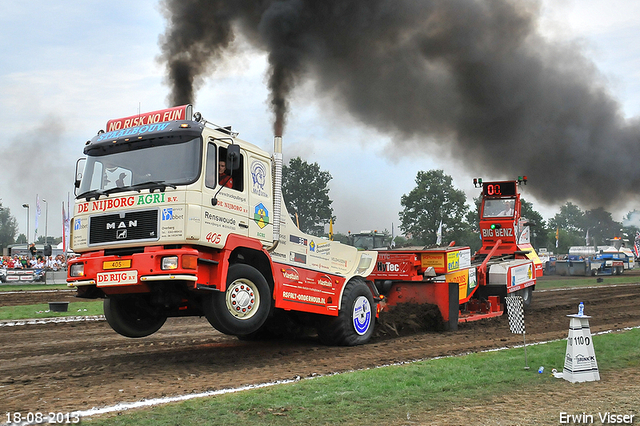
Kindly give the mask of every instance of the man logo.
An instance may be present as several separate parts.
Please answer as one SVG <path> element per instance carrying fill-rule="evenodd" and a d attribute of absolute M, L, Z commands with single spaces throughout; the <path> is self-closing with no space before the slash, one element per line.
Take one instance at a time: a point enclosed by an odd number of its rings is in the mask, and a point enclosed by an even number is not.
<path fill-rule="evenodd" d="M 116 233 L 116 239 L 126 239 L 127 237 L 127 230 L 125 229 L 121 229 L 123 230 L 118 230 Z"/>
<path fill-rule="evenodd" d="M 128 224 L 124 221 L 119 222 L 121 223 L 116 224 L 115 222 L 109 223 L 106 224 L 106 228 L 107 230 L 112 229 L 121 229 L 132 228 L 137 227 L 137 220 L 129 220 Z"/>

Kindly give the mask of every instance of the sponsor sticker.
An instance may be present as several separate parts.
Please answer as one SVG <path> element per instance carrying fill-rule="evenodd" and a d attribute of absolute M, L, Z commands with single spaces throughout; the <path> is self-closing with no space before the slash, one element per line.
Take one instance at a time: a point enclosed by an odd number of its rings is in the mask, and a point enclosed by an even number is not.
<path fill-rule="evenodd" d="M 308 242 L 308 240 L 302 237 L 297 236 L 293 235 L 290 235 L 290 239 L 289 239 L 292 243 L 306 246 Z"/>
<path fill-rule="evenodd" d="M 259 203 L 259 204 L 255 206 L 254 213 L 254 220 L 260 228 L 264 228 L 269 222 L 269 213 L 267 209 L 263 203 Z"/>
<path fill-rule="evenodd" d="M 98 286 L 103 285 L 131 284 L 135 284 L 138 282 L 137 275 L 138 270 L 130 270 L 126 271 L 109 272 L 97 273 L 97 282 Z"/>
<path fill-rule="evenodd" d="M 267 173 L 267 169 L 264 163 L 256 160 L 252 162 L 250 169 L 252 178 L 252 193 L 256 195 L 264 197 L 268 197 L 269 195 L 265 190 L 265 185 Z"/>

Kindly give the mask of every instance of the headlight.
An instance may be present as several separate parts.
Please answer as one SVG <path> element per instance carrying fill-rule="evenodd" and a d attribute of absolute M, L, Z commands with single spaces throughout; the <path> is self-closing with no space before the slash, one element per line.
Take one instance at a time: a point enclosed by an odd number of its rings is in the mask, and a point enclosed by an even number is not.
<path fill-rule="evenodd" d="M 356 272 L 358 274 L 362 274 L 369 269 L 370 266 L 373 260 L 373 259 L 370 255 L 366 254 L 362 254 L 360 258 L 358 266 Z"/>
<path fill-rule="evenodd" d="M 176 256 L 170 256 L 162 258 L 161 270 L 174 270 L 178 268 L 178 257 Z"/>
<path fill-rule="evenodd" d="M 71 277 L 83 277 L 84 275 L 84 263 L 75 263 L 70 266 L 69 275 Z"/>

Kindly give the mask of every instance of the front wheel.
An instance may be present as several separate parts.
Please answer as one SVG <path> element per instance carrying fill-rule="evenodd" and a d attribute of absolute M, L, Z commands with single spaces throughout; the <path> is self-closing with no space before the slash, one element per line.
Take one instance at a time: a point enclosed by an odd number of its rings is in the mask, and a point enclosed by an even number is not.
<path fill-rule="evenodd" d="M 223 333 L 231 335 L 248 335 L 257 331 L 265 322 L 269 314 L 271 304 L 270 289 L 266 280 L 262 274 L 252 266 L 244 264 L 234 264 L 228 268 L 226 291 L 214 293 L 204 302 L 203 310 L 207 319 L 213 327 Z"/>
<path fill-rule="evenodd" d="M 373 301 L 372 293 L 362 278 L 355 278 L 347 284 L 344 290 L 342 300 L 342 306 L 337 317 L 330 317 L 322 319 L 317 329 L 320 340 L 324 343 L 330 345 L 336 345 L 351 346 L 363 344 L 368 342 L 373 334 L 375 323 L 375 305 Z"/>
<path fill-rule="evenodd" d="M 151 305 L 146 297 L 142 296 L 128 296 L 124 297 L 111 297 L 104 300 L 104 313 L 107 321 L 114 331 L 126 337 L 134 338 L 145 337 L 154 333 L 160 329 L 167 319 L 167 315 L 163 313 L 160 309 Z"/>

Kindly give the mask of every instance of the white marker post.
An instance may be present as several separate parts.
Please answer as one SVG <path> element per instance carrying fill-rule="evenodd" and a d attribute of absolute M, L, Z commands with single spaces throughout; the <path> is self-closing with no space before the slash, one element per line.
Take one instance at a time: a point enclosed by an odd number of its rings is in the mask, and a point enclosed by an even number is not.
<path fill-rule="evenodd" d="M 589 320 L 592 317 L 583 314 L 583 304 L 581 303 L 578 315 L 566 315 L 571 318 L 567 344 L 563 374 L 564 379 L 573 383 L 589 381 L 599 381 L 600 379 L 593 343 L 590 331 Z"/>

